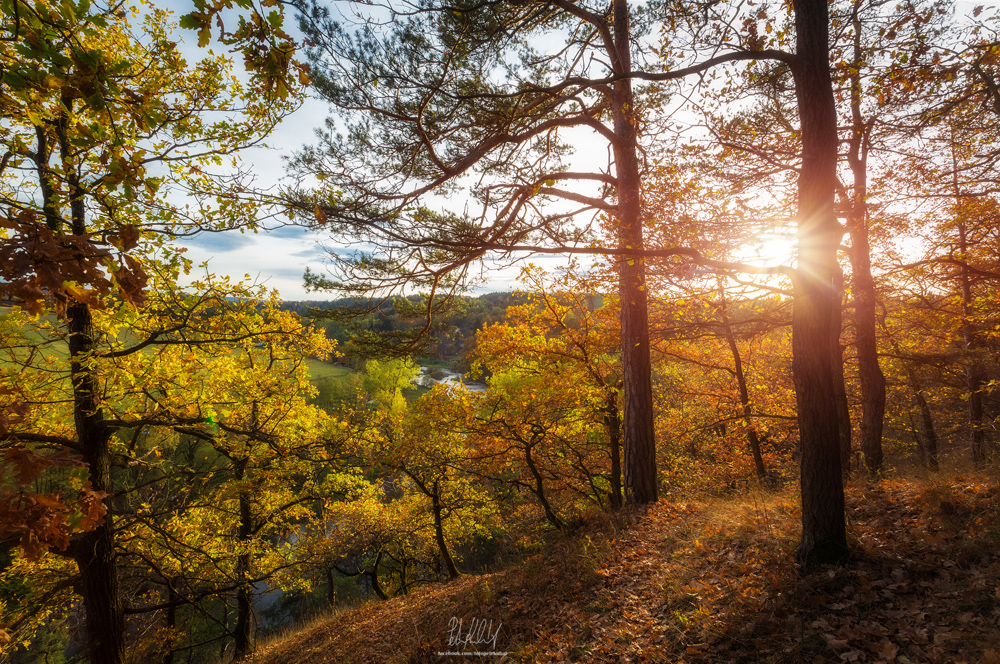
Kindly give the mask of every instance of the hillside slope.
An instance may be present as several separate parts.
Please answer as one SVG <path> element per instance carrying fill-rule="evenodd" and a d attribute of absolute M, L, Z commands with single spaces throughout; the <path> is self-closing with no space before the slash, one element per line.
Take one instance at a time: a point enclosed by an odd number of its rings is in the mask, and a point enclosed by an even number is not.
<path fill-rule="evenodd" d="M 648 510 L 589 525 L 511 570 L 428 587 L 405 596 L 343 612 L 261 649 L 255 664 L 285 664 L 494 661 L 519 662 L 579 661 L 584 662 L 976 662 L 1000 664 L 1000 495 L 996 480 L 972 475 L 933 482 L 886 481 L 848 488 L 849 525 L 855 556 L 849 565 L 801 574 L 792 561 L 798 533 L 796 494 L 748 492 L 739 497 L 680 504 L 662 501 Z M 506 652 L 506 656 L 451 656 L 438 653 L 479 651 Z M 455 627 L 462 620 L 460 640 Z"/>

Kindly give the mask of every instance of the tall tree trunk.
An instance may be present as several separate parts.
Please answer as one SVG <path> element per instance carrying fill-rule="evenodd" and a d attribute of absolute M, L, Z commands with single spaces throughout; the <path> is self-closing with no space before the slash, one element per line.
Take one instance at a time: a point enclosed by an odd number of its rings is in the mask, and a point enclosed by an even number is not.
<path fill-rule="evenodd" d="M 618 390 L 614 388 L 608 388 L 607 392 L 604 422 L 609 442 L 609 452 L 611 465 L 610 474 L 610 482 L 611 488 L 609 498 L 611 508 L 616 510 L 621 508 L 623 504 L 622 487 L 621 448 L 621 421 L 618 406 Z"/>
<path fill-rule="evenodd" d="M 860 0 L 855 0 L 852 20 L 854 31 L 854 66 L 851 71 L 851 94 L 852 132 L 847 156 L 853 179 L 853 196 L 847 221 L 852 243 L 850 258 L 852 264 L 855 331 L 862 404 L 862 419 L 860 429 L 860 448 L 864 455 L 867 468 L 873 474 L 881 474 L 883 462 L 882 438 L 886 396 L 885 378 L 878 361 L 876 316 L 877 296 L 871 269 L 871 254 L 868 225 L 867 185 L 868 128 L 864 121 L 861 108 L 863 94 L 860 70 L 864 62 L 861 38 Z"/>
<path fill-rule="evenodd" d="M 102 524 L 92 531 L 82 534 L 75 539 L 71 551 L 79 568 L 86 619 L 88 644 L 91 664 L 121 664 L 125 659 L 125 629 L 124 614 L 119 592 L 114 539 L 114 522 L 111 511 L 111 498 L 104 501 L 108 511 Z M 74 414 L 78 438 L 83 458 L 89 469 L 89 479 L 94 490 L 112 493 L 110 474 L 110 436 L 103 423 L 103 415 L 96 398 L 96 385 L 89 366 L 94 346 L 91 312 L 87 304 L 75 303 L 68 307 L 69 347 L 74 398 Z"/>
<path fill-rule="evenodd" d="M 826 0 L 797 0 L 794 6 L 797 62 L 793 68 L 802 135 L 802 159 L 798 183 L 798 264 L 793 279 L 794 297 L 793 320 L 793 368 L 801 451 L 802 538 L 797 556 L 803 565 L 843 560 L 847 553 L 839 427 L 834 378 L 835 371 L 831 340 L 838 323 L 840 307 L 838 249 L 842 232 L 834 212 L 838 139 L 836 114 L 829 63 L 828 7 Z"/>
<path fill-rule="evenodd" d="M 748 442 L 754 460 L 756 475 L 761 478 L 766 477 L 766 471 L 761 452 L 760 444 L 753 420 L 753 414 L 741 358 L 734 334 L 728 316 L 724 289 L 720 280 L 719 284 L 720 306 L 720 316 L 725 336 L 733 358 L 735 375 L 738 385 L 743 415 L 746 422 L 746 430 Z"/>
<path fill-rule="evenodd" d="M 104 502 L 108 510 L 101 525 L 77 538 L 72 547 L 73 557 L 80 569 L 81 589 L 87 617 L 87 637 L 91 664 L 119 664 L 125 661 L 125 616 L 118 590 L 118 569 L 115 557 L 114 520 L 111 514 L 111 498 L 106 498 Z M 94 347 L 93 323 L 88 305 L 78 303 L 70 305 L 67 312 L 74 401 L 73 406 L 77 435 L 89 473 L 90 482 L 94 490 L 112 493 L 110 436 L 103 423 L 103 414 L 97 402 L 95 381 L 89 367 Z"/>
<path fill-rule="evenodd" d="M 69 549 L 79 568 L 86 618 L 89 655 L 92 664 L 121 664 L 125 658 L 125 619 L 119 591 L 115 550 L 114 525 L 110 496 L 103 501 L 107 510 L 103 523 L 93 530 L 77 537 Z M 83 459 L 87 465 L 92 489 L 112 494 L 110 467 L 110 431 L 104 423 L 104 415 L 98 399 L 99 389 L 93 373 L 95 341 L 92 313 L 88 304 L 73 301 L 67 306 L 66 315 L 73 395 L 74 422 Z M 64 95 L 62 102 L 65 109 L 54 124 L 60 155 L 61 167 L 69 188 L 70 225 L 72 234 L 85 235 L 87 231 L 84 201 L 67 134 L 67 128 L 74 100 Z M 50 154 L 45 129 L 38 127 L 37 161 L 47 224 L 54 233 L 65 233 L 49 169 Z"/>
<path fill-rule="evenodd" d="M 651 503 L 657 501 L 657 482 L 654 419 L 651 381 L 649 332 L 644 258 L 624 256 L 619 260 L 619 288 L 621 308 L 621 340 L 623 373 L 624 485 L 625 501 L 629 504 Z M 615 140 L 613 146 L 616 169 L 618 201 L 617 216 L 619 248 L 636 251 L 644 250 L 643 227 L 635 110 L 631 79 L 626 77 L 614 82 L 611 95 Z M 630 33 L 627 0 L 613 0 L 614 44 L 608 44 L 615 73 L 631 72 Z"/>
<path fill-rule="evenodd" d="M 952 191 L 954 199 L 954 213 L 958 225 L 959 239 L 959 281 L 962 310 L 961 332 L 967 357 L 965 365 L 966 385 L 969 395 L 969 421 L 973 460 L 976 465 L 983 465 L 987 459 L 986 440 L 983 422 L 982 386 L 986 379 L 985 368 L 977 355 L 981 344 L 976 326 L 973 322 L 973 300 L 971 279 L 968 263 L 969 245 L 963 207 L 964 196 L 959 181 L 959 164 L 955 131 L 952 125 L 951 132 Z"/>
<path fill-rule="evenodd" d="M 439 483 L 435 482 L 433 486 L 433 490 L 431 494 L 435 529 L 435 537 L 439 550 L 440 556 L 448 573 L 450 579 L 457 579 L 460 575 L 448 548 L 444 535 L 443 528 L 443 507 L 440 500 L 439 491 Z"/>

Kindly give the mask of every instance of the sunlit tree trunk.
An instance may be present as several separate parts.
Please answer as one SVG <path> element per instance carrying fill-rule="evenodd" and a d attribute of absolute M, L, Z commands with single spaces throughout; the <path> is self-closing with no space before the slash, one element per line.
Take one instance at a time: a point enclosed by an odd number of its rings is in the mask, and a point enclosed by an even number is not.
<path fill-rule="evenodd" d="M 621 340 L 623 373 L 624 497 L 627 504 L 655 503 L 657 496 L 655 439 L 651 380 L 649 331 L 644 259 L 637 257 L 623 257 L 619 263 L 619 288 L 621 307 Z M 617 219 L 619 248 L 636 251 L 644 250 L 643 227 L 635 110 L 631 79 L 626 77 L 614 82 L 611 97 L 615 139 L 613 146 L 616 168 L 618 200 Z M 627 0 L 613 0 L 614 42 L 612 52 L 612 66 L 615 72 L 631 72 L 630 33 Z"/>
<path fill-rule="evenodd" d="M 798 264 L 793 279 L 794 297 L 793 320 L 793 373 L 796 393 L 801 451 L 802 537 L 797 557 L 803 565 L 842 560 L 847 553 L 839 427 L 834 379 L 835 371 L 831 339 L 838 326 L 840 305 L 838 251 L 842 231 L 834 212 L 838 142 L 836 113 L 829 63 L 828 7 L 825 0 L 798 0 L 795 4 L 796 50 L 797 62 L 793 70 L 802 134 L 802 157 L 798 183 L 799 195 L 797 239 L 798 243 Z"/>
<path fill-rule="evenodd" d="M 92 314 L 89 304 L 74 301 L 66 308 L 67 344 L 70 358 L 74 421 L 79 449 L 89 472 L 89 479 L 93 490 L 110 494 L 103 502 L 108 510 L 102 523 L 94 529 L 75 538 L 68 552 L 78 565 L 80 577 L 79 589 L 84 601 L 90 664 L 119 664 L 125 661 L 125 619 L 119 591 L 111 500 L 110 445 L 111 433 L 104 421 L 104 413 L 99 402 L 99 388 L 93 372 L 95 337 Z M 84 193 L 80 185 L 67 132 L 73 99 L 64 95 L 62 102 L 65 109 L 54 123 L 62 172 L 69 186 L 70 230 L 75 236 L 87 233 Z M 38 140 L 36 160 L 46 222 L 54 233 L 61 234 L 66 232 L 56 195 L 49 163 L 51 154 L 46 129 L 40 126 L 35 131 Z"/>

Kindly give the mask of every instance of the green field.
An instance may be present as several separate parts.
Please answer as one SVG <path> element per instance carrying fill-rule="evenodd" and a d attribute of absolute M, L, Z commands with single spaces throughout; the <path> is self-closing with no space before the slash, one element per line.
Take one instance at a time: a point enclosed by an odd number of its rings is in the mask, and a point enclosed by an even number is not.
<path fill-rule="evenodd" d="M 351 370 L 345 367 L 332 364 L 316 359 L 310 359 L 308 362 L 308 368 L 310 380 L 315 381 L 330 377 L 341 377 L 351 373 Z"/>

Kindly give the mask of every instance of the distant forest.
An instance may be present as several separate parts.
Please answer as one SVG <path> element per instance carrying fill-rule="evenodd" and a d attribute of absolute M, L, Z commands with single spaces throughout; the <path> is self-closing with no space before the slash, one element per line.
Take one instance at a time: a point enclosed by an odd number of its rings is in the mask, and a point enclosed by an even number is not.
<path fill-rule="evenodd" d="M 334 300 L 311 300 L 287 301 L 280 305 L 282 309 L 319 320 L 328 338 L 336 340 L 341 362 L 354 368 L 362 366 L 368 357 L 379 354 L 385 348 L 372 345 L 395 333 L 403 333 L 397 338 L 402 345 L 411 337 L 404 333 L 422 329 L 427 320 L 413 313 L 420 311 L 425 298 L 419 294 L 407 297 L 373 301 L 345 298 Z M 459 296 L 442 308 L 432 320 L 426 335 L 417 346 L 423 357 L 445 363 L 451 368 L 462 373 L 469 371 L 468 353 L 475 348 L 477 331 L 502 321 L 508 307 L 523 304 L 528 300 L 522 292 L 492 292 L 477 296 Z M 371 312 L 363 316 L 347 316 L 367 308 Z"/>

